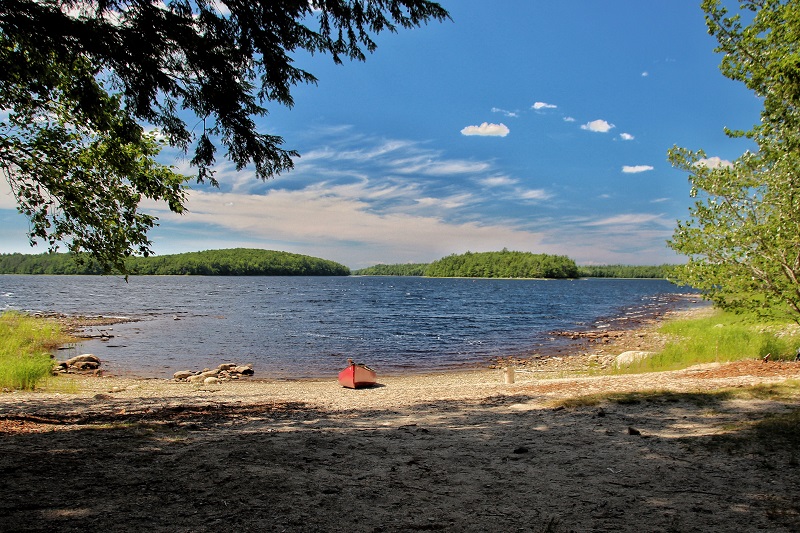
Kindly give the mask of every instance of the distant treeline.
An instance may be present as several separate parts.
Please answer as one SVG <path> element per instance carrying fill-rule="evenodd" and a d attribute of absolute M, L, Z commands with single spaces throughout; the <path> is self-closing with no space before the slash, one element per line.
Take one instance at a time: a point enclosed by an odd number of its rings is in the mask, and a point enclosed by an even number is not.
<path fill-rule="evenodd" d="M 666 279 L 674 265 L 647 266 L 629 265 L 597 265 L 593 266 L 577 266 L 577 277 L 616 278 L 641 278 Z M 428 263 L 410 263 L 408 264 L 381 264 L 353 271 L 353 275 L 376 276 L 427 276 Z M 547 276 L 498 276 L 502 277 L 549 277 Z M 459 276 L 463 277 L 473 277 L 471 276 Z"/>
<path fill-rule="evenodd" d="M 350 274 L 349 268 L 336 262 L 313 257 L 285 252 L 254 249 L 236 248 L 237 249 L 214 250 L 159 256 L 127 258 L 126 265 L 129 275 L 216 275 L 235 276 L 258 275 L 285 276 L 346 276 Z M 63 275 L 104 274 L 103 270 L 93 261 L 85 260 L 78 262 L 72 254 L 52 253 L 34 255 L 14 253 L 16 254 L 0 254 L 0 274 L 46 274 Z"/>
<path fill-rule="evenodd" d="M 436 277 L 499 278 L 579 278 L 579 271 L 574 261 L 565 256 L 561 256 L 504 250 L 499 252 L 490 252 L 454 254 L 428 264 L 410 264 L 378 265 L 354 271 L 356 275 L 417 276 Z"/>
<path fill-rule="evenodd" d="M 580 277 L 613 278 L 646 278 L 661 279 L 668 278 L 671 271 L 675 265 L 642 266 L 632 265 L 599 265 L 597 266 L 583 266 L 579 267 Z"/>
<path fill-rule="evenodd" d="M 353 275 L 374 276 L 424 276 L 429 263 L 409 263 L 407 264 L 381 264 L 353 271 Z"/>

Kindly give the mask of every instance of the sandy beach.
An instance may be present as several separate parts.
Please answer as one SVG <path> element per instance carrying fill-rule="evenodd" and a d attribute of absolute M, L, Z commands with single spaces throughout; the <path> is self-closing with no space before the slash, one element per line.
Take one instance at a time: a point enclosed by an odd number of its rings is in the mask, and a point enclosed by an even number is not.
<path fill-rule="evenodd" d="M 800 452 L 744 438 L 753 423 L 799 408 L 800 398 L 744 397 L 726 392 L 760 384 L 766 387 L 800 377 L 800 363 L 749 361 L 696 367 L 680 371 L 631 375 L 590 375 L 585 368 L 618 352 L 658 344 L 652 325 L 619 336 L 597 353 L 540 362 L 517 369 L 514 384 L 505 383 L 501 370 L 383 377 L 377 387 L 359 390 L 343 389 L 333 379 L 296 381 L 244 380 L 207 385 L 114 377 L 74 376 L 71 390 L 0 394 L 0 460 L 3 482 L 0 497 L 3 531 L 390 531 L 796 531 L 800 518 Z M 594 401 L 574 399 L 601 393 Z"/>

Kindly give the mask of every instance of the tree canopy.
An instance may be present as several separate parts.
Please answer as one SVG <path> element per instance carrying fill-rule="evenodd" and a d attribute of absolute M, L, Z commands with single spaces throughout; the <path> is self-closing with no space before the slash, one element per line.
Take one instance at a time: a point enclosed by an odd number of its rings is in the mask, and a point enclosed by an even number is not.
<path fill-rule="evenodd" d="M 694 151 L 676 147 L 670 151 L 670 160 L 674 166 L 688 172 L 692 196 L 696 198 L 689 220 L 679 222 L 669 246 L 689 257 L 688 263 L 675 271 L 676 279 L 701 289 L 710 299 L 723 308 L 789 316 L 800 322 L 800 141 L 800 0 L 738 0 L 742 13 L 733 15 L 717 0 L 706 0 L 703 4 L 709 31 L 720 42 L 717 51 L 723 54 L 721 70 L 726 77 L 742 82 L 765 102 L 760 123 L 747 132 L 727 131 L 731 137 L 746 136 L 756 143 L 758 151 L 746 153 L 730 164 L 713 161 L 701 150 Z"/>
<path fill-rule="evenodd" d="M 184 177 L 155 161 L 160 141 L 190 153 L 197 180 L 217 185 L 213 169 L 220 145 L 239 171 L 250 166 L 262 180 L 292 168 L 297 152 L 283 147 L 282 137 L 260 132 L 255 120 L 268 115 L 268 102 L 292 107 L 292 86 L 317 81 L 312 74 L 294 65 L 293 55 L 300 51 L 327 54 L 338 64 L 346 59 L 362 60 L 377 47 L 375 35 L 449 18 L 446 10 L 429 0 L 147 0 L 4 0 L 0 5 L 0 105 L 7 115 L 0 115 L 0 164 L 22 210 L 31 220 L 31 240 L 46 239 L 54 249 L 61 240 L 75 253 L 88 252 L 105 267 L 123 267 L 126 255 L 150 253 L 147 231 L 156 219 L 141 212 L 140 202 L 145 198 L 167 202 L 171 211 L 180 212 L 185 208 Z M 143 126 L 158 132 L 148 134 Z"/>

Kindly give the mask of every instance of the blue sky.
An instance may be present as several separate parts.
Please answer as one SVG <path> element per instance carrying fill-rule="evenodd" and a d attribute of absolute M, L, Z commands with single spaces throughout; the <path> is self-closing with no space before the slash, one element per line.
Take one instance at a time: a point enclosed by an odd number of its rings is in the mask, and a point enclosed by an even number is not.
<path fill-rule="evenodd" d="M 259 124 L 262 132 L 284 136 L 285 147 L 302 153 L 294 170 L 264 183 L 222 161 L 216 170 L 221 189 L 192 185 L 186 214 L 177 217 L 158 205 L 146 206 L 161 219 L 152 236 L 154 252 L 161 254 L 242 246 L 288 251 L 332 259 L 355 269 L 379 263 L 428 262 L 452 253 L 507 249 L 568 255 L 580 264 L 657 264 L 683 261 L 666 246 L 678 219 L 686 219 L 691 202 L 687 175 L 670 167 L 666 151 L 674 145 L 705 150 L 708 155 L 731 161 L 751 146 L 745 141 L 726 138 L 723 127 L 747 129 L 758 121 L 761 102 L 742 86 L 723 77 L 697 1 L 631 1 L 444 0 L 454 20 L 377 37 L 378 50 L 363 63 L 333 64 L 329 57 L 297 55 L 296 62 L 320 78 L 318 86 L 297 86 L 292 110 L 269 104 L 270 115 Z M 45 252 L 45 244 L 30 248 L 26 237 L 27 221 L 18 214 L 4 182 L 0 187 L 0 252 Z M 189 170 L 181 155 L 164 151 L 163 160 Z"/>

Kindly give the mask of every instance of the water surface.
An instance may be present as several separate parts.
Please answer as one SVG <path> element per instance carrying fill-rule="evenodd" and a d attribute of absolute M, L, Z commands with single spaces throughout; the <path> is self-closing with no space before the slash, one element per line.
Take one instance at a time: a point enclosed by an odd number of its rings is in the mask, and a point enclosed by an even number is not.
<path fill-rule="evenodd" d="M 131 277 L 127 283 L 122 278 L 101 276 L 0 276 L 0 309 L 127 317 L 138 321 L 97 328 L 114 336 L 107 341 L 89 340 L 74 348 L 74 353 L 95 353 L 104 361 L 104 367 L 111 372 L 151 377 L 169 377 L 177 370 L 211 368 L 223 362 L 253 363 L 258 377 L 328 377 L 340 369 L 347 357 L 366 362 L 384 374 L 485 366 L 494 357 L 548 352 L 565 340 L 552 336 L 553 331 L 625 326 L 625 322 L 673 308 L 697 304 L 676 295 L 687 291 L 662 280 L 629 280 L 607 279 L 554 280 L 433 279 L 410 277 L 217 277 L 147 276 Z"/>

